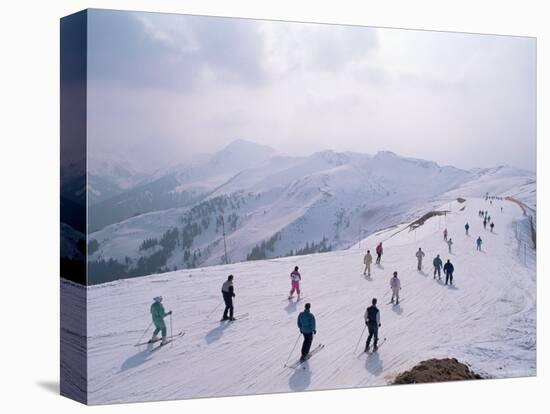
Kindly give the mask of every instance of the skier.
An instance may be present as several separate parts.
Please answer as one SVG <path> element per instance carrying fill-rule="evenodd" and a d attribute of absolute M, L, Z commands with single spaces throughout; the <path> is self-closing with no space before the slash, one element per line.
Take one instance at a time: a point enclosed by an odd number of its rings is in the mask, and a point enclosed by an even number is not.
<path fill-rule="evenodd" d="M 420 247 L 416 253 L 417 261 L 417 270 L 420 271 L 422 270 L 422 261 L 425 254 L 421 249 Z"/>
<path fill-rule="evenodd" d="M 164 321 L 164 317 L 172 314 L 172 310 L 166 313 L 164 308 L 161 302 L 163 300 L 162 296 L 158 296 L 153 299 L 154 301 L 150 308 L 150 312 L 152 316 L 152 320 L 155 328 L 152 338 L 148 341 L 151 343 L 158 341 L 157 333 L 161 332 L 162 337 L 161 346 L 167 343 L 166 337 L 167 333 L 167 329 Z"/>
<path fill-rule="evenodd" d="M 484 229 L 486 229 L 487 221 L 486 217 L 485 219 L 484 217 L 483 223 Z"/>
<path fill-rule="evenodd" d="M 493 232 L 494 226 L 494 222 L 491 222 L 490 227 L 491 232 Z"/>
<path fill-rule="evenodd" d="M 377 245 L 376 250 L 377 257 L 376 262 L 376 264 L 380 264 L 382 253 L 383 255 L 383 251 L 382 242 L 381 242 Z"/>
<path fill-rule="evenodd" d="M 393 276 L 390 280 L 390 287 L 392 291 L 392 295 L 390 303 L 394 303 L 394 297 L 396 301 L 396 305 L 400 304 L 399 303 L 399 292 L 401 288 L 400 280 L 397 275 L 398 275 L 397 271 L 394 271 Z"/>
<path fill-rule="evenodd" d="M 365 256 L 364 257 L 364 265 L 365 263 L 364 275 L 371 276 L 371 264 L 373 259 L 371 253 L 370 255 L 370 250 L 367 250 L 367 252 Z"/>
<path fill-rule="evenodd" d="M 235 320 L 234 316 L 233 298 L 236 296 L 234 292 L 233 279 L 233 275 L 229 275 L 226 281 L 223 283 L 221 291 L 225 305 L 224 313 L 223 314 L 222 321 L 228 320 L 233 321 Z M 229 316 L 227 315 L 229 311 Z"/>
<path fill-rule="evenodd" d="M 502 214 L 503 210 L 503 207 L 502 206 L 500 208 Z"/>
<path fill-rule="evenodd" d="M 453 277 L 454 267 L 450 261 L 450 259 L 448 259 L 443 269 L 446 276 L 445 281 L 445 285 L 447 285 L 450 281 L 450 285 L 452 285 L 453 279 Z"/>
<path fill-rule="evenodd" d="M 313 338 L 316 333 L 316 323 L 314 315 L 310 311 L 311 304 L 306 302 L 304 310 L 299 315 L 297 320 L 297 324 L 301 334 L 304 336 L 304 340 L 301 351 L 301 355 L 300 362 L 304 362 L 306 360 L 310 350 Z"/>
<path fill-rule="evenodd" d="M 433 261 L 434 270 L 434 274 L 433 278 L 435 279 L 437 273 L 438 276 L 438 279 L 441 280 L 441 268 L 443 265 L 443 263 L 441 259 L 439 253 Z"/>
<path fill-rule="evenodd" d="M 448 232 L 446 227 L 443 232 L 443 237 L 444 241 L 447 241 Z"/>
<path fill-rule="evenodd" d="M 466 235 L 469 235 L 469 229 L 470 227 L 468 221 L 465 225 L 465 231 Z"/>
<path fill-rule="evenodd" d="M 482 240 L 480 236 L 479 236 L 476 241 L 477 249 L 479 251 L 481 251 Z"/>
<path fill-rule="evenodd" d="M 365 348 L 365 352 L 368 352 L 371 340 L 374 336 L 373 352 L 376 352 L 378 347 L 378 328 L 381 327 L 380 318 L 380 314 L 379 310 L 376 305 L 377 303 L 377 299 L 373 297 L 372 301 L 372 305 L 367 308 L 364 315 L 365 323 L 367 325 L 369 334 L 367 339 Z"/>
<path fill-rule="evenodd" d="M 452 247 L 453 243 L 452 238 L 449 238 L 449 240 L 447 242 L 449 250 L 449 253 L 452 253 Z"/>
<path fill-rule="evenodd" d="M 297 292 L 297 299 L 300 300 L 300 286 L 301 276 L 298 270 L 298 266 L 295 266 L 294 271 L 292 271 L 290 275 L 291 283 L 291 288 L 290 293 L 288 299 L 291 300 L 295 291 Z"/>

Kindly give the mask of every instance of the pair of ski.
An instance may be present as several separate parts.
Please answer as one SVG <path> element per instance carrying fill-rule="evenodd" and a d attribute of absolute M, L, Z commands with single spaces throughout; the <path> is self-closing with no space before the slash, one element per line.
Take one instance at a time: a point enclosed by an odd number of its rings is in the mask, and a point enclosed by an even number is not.
<path fill-rule="evenodd" d="M 291 301 L 295 298 L 293 297 L 288 297 L 282 302 L 293 302 Z M 304 298 L 304 296 L 302 296 L 300 297 L 295 299 L 297 300 L 293 303 L 296 303 L 302 301 Z"/>
<path fill-rule="evenodd" d="M 164 346 L 182 337 L 185 335 L 185 331 L 182 331 L 174 335 L 169 336 L 165 337 L 166 341 L 163 345 L 162 342 L 159 346 L 151 348 L 150 352 L 152 352 L 159 349 Z M 155 338 L 157 339 L 146 341 L 148 342 L 143 342 L 135 344 L 136 348 L 138 346 L 148 345 L 151 344 L 151 345 L 156 343 L 162 341 L 162 338 Z"/>
<path fill-rule="evenodd" d="M 380 348 L 386 341 L 387 338 L 383 338 L 378 345 L 376 351 L 372 348 L 368 350 L 364 350 L 359 354 L 358 354 L 357 358 L 359 358 L 363 355 L 368 354 L 366 355 L 370 355 L 377 352 Z"/>
<path fill-rule="evenodd" d="M 233 318 L 233 320 L 229 319 L 222 319 L 218 322 L 232 322 L 241 320 L 246 319 L 249 315 L 249 313 L 246 313 L 239 315 Z"/>
<path fill-rule="evenodd" d="M 299 368 L 304 363 L 310 359 L 316 354 L 322 350 L 324 349 L 325 345 L 324 344 L 320 344 L 312 350 L 310 352 L 304 360 L 299 359 L 299 360 L 291 364 L 285 364 L 285 368 L 295 369 Z"/>

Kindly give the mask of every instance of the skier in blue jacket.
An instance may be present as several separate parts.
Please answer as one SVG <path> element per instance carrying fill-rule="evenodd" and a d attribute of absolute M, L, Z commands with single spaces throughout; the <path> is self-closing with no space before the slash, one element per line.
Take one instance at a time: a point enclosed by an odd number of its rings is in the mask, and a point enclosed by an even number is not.
<path fill-rule="evenodd" d="M 310 311 L 311 304 L 306 302 L 305 309 L 299 315 L 297 320 L 297 324 L 301 334 L 304 336 L 304 340 L 301 351 L 301 356 L 300 361 L 302 362 L 306 360 L 310 350 L 314 334 L 316 334 L 316 323 L 314 315 Z"/>
<path fill-rule="evenodd" d="M 164 320 L 165 317 L 172 314 L 172 310 L 166 313 L 164 308 L 161 302 L 163 300 L 162 296 L 154 297 L 154 303 L 151 305 L 150 310 L 152 316 L 153 324 L 155 325 L 155 329 L 152 337 L 149 342 L 151 343 L 158 341 L 157 333 L 161 332 L 162 338 L 161 345 L 164 345 L 166 342 L 167 329 Z"/>
<path fill-rule="evenodd" d="M 434 274 L 433 278 L 435 279 L 436 278 L 436 274 L 438 275 L 438 279 L 441 280 L 441 269 L 443 265 L 443 263 L 441 259 L 439 253 L 433 261 L 434 270 Z"/>

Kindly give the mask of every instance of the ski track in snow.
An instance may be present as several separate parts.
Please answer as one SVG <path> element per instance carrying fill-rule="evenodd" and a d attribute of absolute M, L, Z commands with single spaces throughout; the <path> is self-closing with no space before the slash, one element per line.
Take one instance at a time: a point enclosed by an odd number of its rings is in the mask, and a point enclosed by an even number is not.
<path fill-rule="evenodd" d="M 416 230 L 410 231 L 403 225 L 367 238 L 348 250 L 180 271 L 113 282 L 88 288 L 88 403 L 95 404 L 375 386 L 387 384 L 398 374 L 427 358 L 454 357 L 471 365 L 475 371 L 493 377 L 531 376 L 536 374 L 536 284 L 534 251 L 519 250 L 515 227 L 526 225 L 520 208 L 510 202 L 468 198 L 465 203 L 451 202 L 440 207 L 452 210 L 445 216 L 435 216 Z M 173 311 L 173 333 L 185 330 L 184 337 L 151 354 L 150 346 L 134 347 L 150 321 L 149 308 L 155 295 L 163 295 L 165 308 Z M 306 301 L 310 303 L 318 324 L 312 348 L 322 342 L 327 347 L 295 372 L 283 366 L 298 335 L 296 320 Z M 380 339 L 387 337 L 387 343 L 376 353 L 358 357 L 353 352 L 364 324 L 363 315 L 373 296 L 378 298 L 381 317 Z M 220 286 L 230 273 L 235 275 L 235 315 L 250 313 L 246 319 L 232 323 L 219 323 L 223 309 Z M 432 260 L 439 253 L 445 263 L 449 257 L 455 266 L 454 287 L 446 286 L 433 279 Z M 363 277 L 363 257 L 367 247 L 373 252 L 377 242 L 383 239 L 385 248 L 381 266 L 373 265 L 372 278 Z M 294 265 L 301 267 L 304 301 L 283 302 L 290 288 L 289 275 Z M 402 285 L 402 305 L 390 306 L 389 279 L 394 270 L 398 270 Z M 488 210 L 496 225 L 494 234 L 484 230 L 478 214 L 479 209 Z M 417 272 L 415 254 L 419 246 L 426 253 L 423 272 Z M 446 226 L 454 242 L 452 255 L 442 239 L 442 231 Z M 483 252 L 476 252 L 475 240 L 479 234 L 483 240 Z M 300 340 L 289 362 L 299 357 Z M 73 285 L 66 283 L 61 285 L 70 296 Z M 470 223 L 470 236 L 465 236 L 464 225 Z M 357 350 L 363 349 L 366 338 L 365 334 Z M 170 316 L 166 320 L 170 335 Z M 143 338 L 151 335 L 151 327 Z"/>

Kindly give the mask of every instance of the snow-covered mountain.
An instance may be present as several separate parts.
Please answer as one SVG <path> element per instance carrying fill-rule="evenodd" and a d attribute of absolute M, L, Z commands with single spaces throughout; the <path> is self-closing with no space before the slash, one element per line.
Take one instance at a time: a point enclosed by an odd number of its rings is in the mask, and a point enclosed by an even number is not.
<path fill-rule="evenodd" d="M 89 227 L 94 231 L 127 218 L 154 211 L 162 211 L 170 208 L 191 206 L 207 196 L 217 188 L 225 183 L 241 171 L 251 168 L 261 163 L 275 151 L 271 148 L 242 140 L 236 140 L 220 151 L 210 156 L 202 155 L 193 160 L 182 164 L 159 169 L 152 173 L 133 177 L 133 182 L 128 178 L 129 170 L 125 169 L 121 172 L 119 167 L 116 172 L 110 175 L 90 173 L 92 183 L 89 188 L 90 198 L 95 193 L 102 193 L 96 189 L 101 188 L 104 192 L 113 191 L 117 192 L 102 200 L 95 198 L 96 203 L 89 211 Z M 127 185 L 122 192 L 122 184 Z M 97 171 L 104 171 L 101 167 Z"/>
<path fill-rule="evenodd" d="M 362 154 L 325 151 L 306 157 L 289 157 L 276 154 L 268 148 L 240 140 L 209 159 L 207 164 L 179 170 L 159 179 L 165 182 L 163 188 L 158 181 L 150 183 L 173 200 L 179 199 L 186 206 L 147 213 L 115 223 L 91 234 L 89 239 L 97 241 L 99 247 L 90 257 L 90 283 L 100 283 L 118 278 L 225 263 L 225 249 L 231 262 L 341 249 L 351 246 L 362 236 L 382 228 L 403 222 L 440 200 L 444 194 L 449 200 L 457 194 L 480 196 L 534 180 L 528 172 L 507 168 L 466 171 L 452 167 L 441 167 L 434 162 L 400 157 L 390 152 L 381 152 L 373 156 Z M 163 198 L 157 193 L 140 187 L 131 194 L 147 194 L 151 204 Z M 137 205 L 136 198 L 128 198 L 130 205 Z M 90 216 L 99 206 L 91 206 Z M 226 233 L 225 246 L 223 240 L 223 225 Z"/>
<path fill-rule="evenodd" d="M 447 211 L 444 215 L 434 214 L 420 225 L 412 225 L 420 216 L 411 216 L 409 221 L 374 233 L 345 250 L 192 269 L 117 281 L 87 288 L 62 282 L 63 298 L 68 303 L 80 300 L 84 289 L 87 293 L 88 402 L 92 404 L 374 386 L 388 384 L 400 373 L 427 358 L 453 357 L 470 365 L 476 373 L 495 378 L 536 375 L 536 295 L 535 252 L 529 236 L 529 218 L 515 201 L 507 200 L 487 200 L 483 197 L 492 181 L 484 181 L 489 175 L 498 180 L 505 172 L 501 169 L 488 171 L 448 192 L 432 205 L 432 200 L 418 210 Z M 326 348 L 297 370 L 283 367 L 297 338 L 296 318 L 306 301 L 311 303 L 318 324 L 314 344 L 324 343 Z M 174 311 L 169 330 L 186 330 L 184 337 L 152 353 L 151 346 L 134 347 L 135 342 L 151 335 L 149 308 L 153 296 L 163 295 L 166 309 Z M 378 297 L 381 316 L 380 336 L 388 340 L 376 353 L 365 355 L 354 351 L 364 327 L 363 314 L 372 297 Z M 222 310 L 219 288 L 229 273 L 235 275 L 236 315 L 249 314 L 247 318 L 230 324 L 218 323 Z M 431 261 L 437 253 L 455 265 L 454 286 L 447 286 L 433 278 Z M 363 277 L 363 256 L 367 248 L 373 249 L 380 240 L 386 248 L 380 266 L 373 266 L 372 278 Z M 304 302 L 286 301 L 290 283 L 288 275 L 295 265 L 301 267 Z M 62 343 L 68 351 L 77 350 L 79 323 L 66 313 Z M 402 286 L 400 306 L 389 305 L 389 280 L 393 271 L 398 271 Z M 505 186 L 502 179 L 502 186 L 493 185 L 494 191 L 514 193 L 519 196 L 531 193 L 519 179 L 516 187 Z M 494 232 L 483 229 L 478 210 L 488 210 L 496 226 Z M 63 379 L 70 386 L 82 389 L 82 378 L 69 371 Z M 415 253 L 420 246 L 426 253 L 423 271 L 417 271 Z M 441 236 L 445 227 L 454 241 L 453 252 L 449 253 Z M 482 251 L 475 251 L 475 240 L 480 235 L 483 240 Z M 132 233 L 130 220 L 118 232 Z M 465 222 L 470 223 L 470 237 L 463 232 Z M 295 349 L 289 361 L 299 358 L 299 350 Z M 473 197 L 463 193 L 469 191 L 483 196 Z M 413 173 L 415 162 L 406 161 Z M 357 350 L 365 345 L 363 335 Z M 428 172 L 436 168 L 428 163 Z"/>
<path fill-rule="evenodd" d="M 146 169 L 140 168 L 119 154 L 115 155 L 111 154 L 110 160 L 91 157 L 88 159 L 87 172 L 87 189 L 88 201 L 91 206 L 114 197 L 128 190 L 148 181 L 152 173 Z"/>

